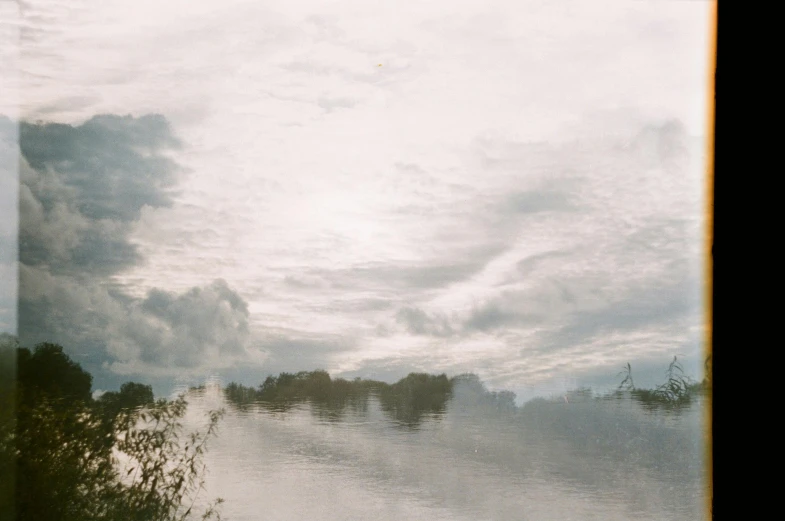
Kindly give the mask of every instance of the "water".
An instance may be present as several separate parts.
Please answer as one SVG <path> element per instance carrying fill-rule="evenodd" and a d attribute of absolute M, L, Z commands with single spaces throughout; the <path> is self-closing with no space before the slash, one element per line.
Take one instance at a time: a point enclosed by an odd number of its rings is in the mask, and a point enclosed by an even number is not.
<path fill-rule="evenodd" d="M 211 408 L 226 407 L 226 415 L 205 459 L 209 469 L 206 498 L 223 497 L 222 515 L 229 520 L 426 520 L 708 520 L 703 404 L 699 401 L 679 414 L 646 411 L 632 401 L 535 402 L 515 410 L 499 411 L 466 401 L 458 390 L 443 414 L 423 418 L 418 424 L 401 424 L 386 414 L 373 396 L 358 407 L 348 407 L 339 414 L 304 402 L 285 412 L 270 411 L 256 404 L 242 411 L 227 403 L 218 388 L 208 388 L 204 393 L 192 396 L 187 425 L 196 427 L 202 414 Z"/>

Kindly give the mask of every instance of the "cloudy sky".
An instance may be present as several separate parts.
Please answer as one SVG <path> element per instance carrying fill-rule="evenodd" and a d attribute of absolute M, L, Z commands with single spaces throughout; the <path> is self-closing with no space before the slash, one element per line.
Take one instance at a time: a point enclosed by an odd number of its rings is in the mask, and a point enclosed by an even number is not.
<path fill-rule="evenodd" d="M 211 374 L 257 384 L 267 373 L 324 368 L 336 375 L 395 379 L 411 371 L 475 372 L 492 386 L 526 392 L 613 381 L 626 361 L 657 379 L 675 354 L 698 372 L 704 339 L 704 276 L 707 113 L 712 2 L 703 0 L 575 0 L 329 1 L 41 0 L 0 6 L 0 139 L 3 203 L 0 329 L 17 333 L 23 345 L 55 340 L 96 376 L 96 386 L 111 387 L 129 379 L 154 383 L 197 380 Z"/>

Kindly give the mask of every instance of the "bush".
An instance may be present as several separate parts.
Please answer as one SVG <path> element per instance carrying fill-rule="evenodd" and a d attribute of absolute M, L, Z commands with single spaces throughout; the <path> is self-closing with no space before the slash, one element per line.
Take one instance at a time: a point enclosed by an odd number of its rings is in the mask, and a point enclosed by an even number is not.
<path fill-rule="evenodd" d="M 152 391 L 148 386 L 130 383 L 103 401 L 94 402 L 89 394 L 91 377 L 63 353 L 62 347 L 52 344 L 42 344 L 32 353 L 26 349 L 17 349 L 18 386 L 15 401 L 17 412 L 14 428 L 8 429 L 4 422 L 0 438 L 0 466 L 5 465 L 5 474 L 15 474 L 16 480 L 12 506 L 17 520 L 54 521 L 186 521 L 197 515 L 194 506 L 198 495 L 203 488 L 205 469 L 203 458 L 209 438 L 215 434 L 222 411 L 210 411 L 206 431 L 185 434 L 182 422 L 188 404 L 183 397 L 170 401 L 152 402 Z M 202 512 L 201 519 L 221 518 L 216 509 L 219 499 Z"/>

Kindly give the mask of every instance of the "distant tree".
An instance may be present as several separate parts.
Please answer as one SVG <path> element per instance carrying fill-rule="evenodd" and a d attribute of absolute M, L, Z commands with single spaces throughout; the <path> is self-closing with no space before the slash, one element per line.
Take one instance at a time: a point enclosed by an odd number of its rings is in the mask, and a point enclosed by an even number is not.
<path fill-rule="evenodd" d="M 319 369 L 314 371 L 302 371 L 295 374 L 283 372 L 276 377 L 270 374 L 256 390 L 233 382 L 223 388 L 227 400 L 235 406 L 242 409 L 254 403 L 271 410 L 284 411 L 296 404 L 308 401 L 312 404 L 311 411 L 323 419 L 338 420 L 346 408 L 350 407 L 357 412 L 367 411 L 369 395 L 373 394 L 378 396 L 384 412 L 401 423 L 412 426 L 417 425 L 425 414 L 443 414 L 452 390 L 452 383 L 445 374 L 431 375 L 423 373 L 413 373 L 391 385 L 383 382 L 358 378 L 351 381 L 342 378 L 332 379 L 327 371 Z M 509 396 L 505 394 L 497 397 L 500 403 L 509 403 Z"/>
<path fill-rule="evenodd" d="M 452 383 L 445 374 L 436 376 L 423 373 L 411 373 L 392 385 L 381 387 L 379 397 L 382 408 L 385 412 L 401 424 L 411 427 L 417 427 L 425 414 L 439 415 L 445 411 L 447 402 L 452 394 Z"/>
<path fill-rule="evenodd" d="M 153 391 L 151 386 L 133 382 L 127 382 L 122 385 L 119 392 L 105 392 L 98 400 L 98 407 L 107 419 L 113 420 L 122 410 L 131 410 L 150 405 L 155 402 Z"/>

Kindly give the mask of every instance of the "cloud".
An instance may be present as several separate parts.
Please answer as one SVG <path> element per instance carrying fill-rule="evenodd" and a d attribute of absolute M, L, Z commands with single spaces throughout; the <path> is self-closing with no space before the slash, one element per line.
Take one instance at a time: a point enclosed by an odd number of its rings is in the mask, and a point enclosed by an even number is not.
<path fill-rule="evenodd" d="M 20 123 L 19 144 L 22 157 L 20 164 L 20 199 L 19 259 L 22 264 L 33 266 L 45 266 L 54 273 L 109 275 L 134 265 L 141 260 L 136 247 L 129 239 L 133 223 L 138 220 L 144 207 L 164 207 L 172 204 L 172 188 L 182 170 L 163 152 L 180 145 L 162 116 L 145 116 L 138 118 L 103 115 L 96 116 L 79 126 L 49 123 L 34 124 Z"/>
<path fill-rule="evenodd" d="M 180 145 L 163 116 L 152 115 L 136 118 L 101 114 L 78 126 L 50 123 L 20 124 L 19 255 L 19 339 L 28 346 L 44 341 L 60 342 L 73 351 L 78 360 L 91 368 L 102 367 L 119 374 L 171 374 L 230 366 L 239 360 L 263 359 L 264 354 L 251 348 L 248 304 L 223 279 L 177 292 L 153 288 L 142 298 L 128 294 L 112 280 L 114 275 L 145 262 L 131 236 L 145 208 L 163 208 L 172 206 L 175 186 L 184 170 L 165 154 Z"/>
<path fill-rule="evenodd" d="M 502 328 L 508 328 L 516 326 L 524 325 L 528 322 L 532 324 L 533 320 L 527 320 L 525 315 L 505 308 L 500 302 L 491 302 L 475 309 L 464 323 L 464 329 L 470 331 L 475 330 L 485 332 Z"/>
<path fill-rule="evenodd" d="M 515 193 L 508 198 L 509 211 L 519 214 L 547 212 L 550 211 L 568 211 L 574 209 L 567 194 L 562 192 L 547 190 L 541 191 L 532 191 Z"/>
<path fill-rule="evenodd" d="M 415 335 L 428 335 L 440 337 L 452 336 L 454 332 L 447 317 L 443 315 L 429 315 L 419 308 L 413 307 L 404 307 L 397 312 L 396 317 L 397 322 L 404 325 L 409 333 Z"/>
<path fill-rule="evenodd" d="M 700 323 L 701 304 L 698 289 L 700 282 L 684 276 L 681 280 L 677 278 L 669 280 L 658 286 L 653 284 L 631 289 L 619 300 L 610 302 L 596 310 L 570 314 L 566 317 L 563 323 L 542 336 L 538 344 L 538 350 L 547 351 L 560 349 L 614 334 L 644 330 L 653 326 L 661 326 L 669 323 L 677 327 L 686 321 Z"/>
<path fill-rule="evenodd" d="M 322 97 L 317 100 L 317 105 L 325 111 L 329 113 L 337 109 L 345 108 L 346 109 L 351 108 L 357 105 L 358 101 L 350 98 L 336 97 Z"/>
<path fill-rule="evenodd" d="M 103 2 L 97 9 L 71 9 L 65 15 L 44 4 L 23 15 L 24 68 L 20 113 L 73 124 L 26 124 L 22 143 L 23 285 L 31 292 L 38 276 L 94 307 L 133 309 L 141 331 L 183 327 L 166 316 L 181 300 L 209 308 L 211 301 L 186 296 L 219 277 L 247 300 L 251 325 L 281 333 L 247 345 L 271 343 L 270 357 L 293 363 L 302 341 L 301 366 L 337 358 L 342 346 L 372 344 L 348 353 L 357 360 L 377 348 L 394 356 L 409 347 L 468 360 L 463 343 L 475 341 L 474 364 L 488 359 L 505 367 L 519 358 L 521 348 L 590 320 L 599 320 L 641 291 L 679 281 L 697 255 L 694 240 L 703 179 L 696 179 L 693 153 L 684 154 L 685 132 L 678 122 L 652 118 L 680 117 L 694 134 L 703 132 L 705 84 L 706 9 L 697 2 L 615 2 L 606 9 L 573 4 L 568 17 L 556 3 L 526 10 L 515 3 L 464 2 L 447 16 L 439 5 L 380 6 L 293 4 L 223 3 L 220 8 L 194 3 L 185 17 L 178 5 L 142 0 L 138 2 Z M 189 167 L 187 182 L 168 150 L 179 146 L 163 118 L 91 117 L 97 111 L 115 113 L 165 112 L 190 150 L 177 161 Z M 70 330 L 79 337 L 102 334 L 86 314 Z M 155 312 L 141 307 L 155 287 L 169 295 Z M 57 331 L 57 314 L 37 321 Z M 652 307 L 629 307 L 629 320 Z M 673 325 L 658 335 L 678 334 L 683 326 Z M 596 352 L 606 352 L 598 331 Z M 35 323 L 24 322 L 27 334 L 35 333 Z M 23 306 L 46 304 L 26 297 Z M 566 345 L 554 335 L 552 346 Z M 191 363 L 186 353 L 176 363 Z"/>
<path fill-rule="evenodd" d="M 19 218 L 18 211 L 19 195 L 18 173 L 18 126 L 8 118 L 0 115 L 0 332 L 16 333 L 16 313 L 17 289 L 18 229 Z"/>
<path fill-rule="evenodd" d="M 694 358 L 701 345 L 702 317 L 702 230 L 700 142 L 687 135 L 678 121 L 651 122 L 594 139 L 570 140 L 548 144 L 517 143 L 503 139 L 477 139 L 474 157 L 484 173 L 476 182 L 477 194 L 460 231 L 464 238 L 483 245 L 501 225 L 502 246 L 475 269 L 428 291 L 410 293 L 415 297 L 379 319 L 368 356 L 346 357 L 346 368 L 375 367 L 383 360 L 407 359 L 407 363 L 422 364 L 427 359 L 435 367 L 478 367 L 495 383 L 514 386 L 545 381 L 564 374 L 599 374 L 612 364 L 638 360 L 662 361 L 679 352 Z M 449 235 L 441 236 L 445 257 L 461 258 L 447 247 Z"/>
<path fill-rule="evenodd" d="M 232 365 L 237 359 L 243 359 L 250 339 L 248 306 L 245 301 L 222 280 L 218 280 L 204 287 L 196 287 L 180 294 L 155 289 L 150 291 L 145 298 L 134 303 L 122 317 L 113 317 L 108 338 L 107 352 L 116 360 L 108 365 L 115 372 L 138 372 L 152 368 L 191 369 L 205 367 L 217 368 Z"/>
<path fill-rule="evenodd" d="M 527 256 L 516 263 L 517 275 L 526 276 L 535 271 L 540 266 L 550 261 L 553 262 L 557 262 L 561 259 L 569 258 L 571 252 L 567 251 L 550 251 Z"/>
<path fill-rule="evenodd" d="M 386 293 L 390 291 L 405 291 L 409 297 L 414 292 L 424 292 L 446 288 L 454 283 L 465 280 L 481 271 L 501 250 L 499 243 L 491 238 L 478 245 L 464 245 L 459 243 L 454 247 L 422 260 L 405 262 L 373 262 L 360 264 L 349 268 L 323 269 L 313 269 L 305 271 L 308 282 L 305 277 L 294 277 L 286 279 L 287 283 L 297 287 L 302 287 L 306 285 L 326 287 L 344 290 L 368 290 L 372 288 L 382 289 Z M 451 234 L 447 233 L 445 239 L 450 240 Z M 387 294 L 388 299 L 393 295 Z"/>
<path fill-rule="evenodd" d="M 176 375 L 186 373 L 202 373 L 242 363 L 258 363 L 267 355 L 253 344 L 247 303 L 222 280 L 176 293 L 153 288 L 144 298 L 134 298 L 98 281 L 87 281 L 68 276 L 51 274 L 41 269 L 22 265 L 20 269 L 19 335 L 22 344 L 31 346 L 46 340 L 63 344 L 85 367 L 107 369 L 117 374 L 156 375 Z"/>
<path fill-rule="evenodd" d="M 149 115 L 136 118 L 130 116 L 98 115 L 78 126 L 54 123 L 36 124 L 22 122 L 20 126 L 20 146 L 22 154 L 31 167 L 39 172 L 51 170 L 59 174 L 59 179 L 71 194 L 77 209 L 88 218 L 95 219 L 107 218 L 125 221 L 138 219 L 142 206 L 166 206 L 171 204 L 170 194 L 165 190 L 172 186 L 180 172 L 176 162 L 162 154 L 165 150 L 179 147 L 180 143 L 174 136 L 166 119 L 159 115 Z M 39 195 L 47 201 L 58 195 L 51 191 L 41 190 Z"/>
<path fill-rule="evenodd" d="M 270 373 L 283 372 L 297 372 L 303 370 L 310 370 L 318 368 L 327 369 L 333 365 L 333 355 L 357 349 L 357 340 L 338 335 L 306 335 L 299 331 L 282 331 L 277 333 L 268 333 L 258 340 L 263 344 L 266 356 L 264 367 L 265 371 Z"/>

